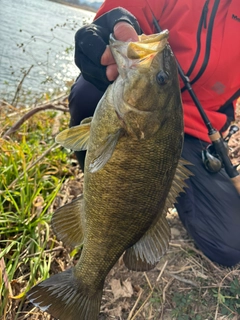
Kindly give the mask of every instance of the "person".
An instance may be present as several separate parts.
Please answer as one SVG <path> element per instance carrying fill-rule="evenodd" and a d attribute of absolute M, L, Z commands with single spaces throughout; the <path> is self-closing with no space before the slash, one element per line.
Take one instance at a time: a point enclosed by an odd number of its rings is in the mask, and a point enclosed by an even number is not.
<path fill-rule="evenodd" d="M 82 72 L 72 87 L 69 99 L 69 104 L 71 117 L 70 126 L 78 125 L 81 120 L 92 115 L 107 86 L 118 76 L 117 68 L 108 46 L 109 34 L 113 33 L 116 38 L 123 41 L 136 41 L 140 33 L 151 34 L 157 32 L 153 20 L 153 16 L 162 29 L 168 29 L 170 33 L 169 42 L 174 53 L 185 74 L 190 78 L 192 87 L 212 124 L 225 137 L 230 124 L 234 120 L 235 108 L 235 100 L 240 94 L 240 74 L 238 68 L 240 57 L 240 8 L 238 0 L 130 0 L 105 0 L 92 23 L 79 29 L 75 36 L 75 63 Z M 211 260 L 225 266 L 232 267 L 240 261 L 240 197 L 223 168 L 217 173 L 209 173 L 202 164 L 202 150 L 210 144 L 207 129 L 188 91 L 180 79 L 181 92 L 184 112 L 185 134 L 182 157 L 194 165 L 187 167 L 194 173 L 187 181 L 186 193 L 181 193 L 177 200 L 176 207 L 180 218 L 184 226 L 195 242 L 197 247 Z M 75 153 L 83 170 L 85 155 L 82 151 Z"/>

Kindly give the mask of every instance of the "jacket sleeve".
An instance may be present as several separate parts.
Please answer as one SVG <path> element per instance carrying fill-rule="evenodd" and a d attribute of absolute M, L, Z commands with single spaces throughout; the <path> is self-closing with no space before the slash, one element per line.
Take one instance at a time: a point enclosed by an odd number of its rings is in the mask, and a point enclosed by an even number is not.
<path fill-rule="evenodd" d="M 109 0 L 105 0 L 104 2 L 96 14 L 95 19 L 99 18 L 100 16 L 116 7 L 122 7 L 132 13 L 136 18 L 138 22 L 143 33 L 147 34 L 151 34 L 156 32 L 156 31 L 153 25 L 152 12 L 152 10 L 158 19 L 162 12 L 165 5 L 166 0 Z"/>

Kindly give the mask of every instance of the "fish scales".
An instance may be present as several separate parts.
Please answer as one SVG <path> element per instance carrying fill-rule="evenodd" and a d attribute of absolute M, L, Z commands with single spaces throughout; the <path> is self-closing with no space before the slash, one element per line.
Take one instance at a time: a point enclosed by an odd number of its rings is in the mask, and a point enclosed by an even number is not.
<path fill-rule="evenodd" d="M 163 209 L 168 191 L 165 187 L 168 183 L 168 181 L 174 177 L 161 174 L 170 170 L 169 162 L 165 161 L 156 167 L 156 156 L 161 157 L 162 151 L 169 152 L 169 150 L 162 150 L 162 148 L 155 148 L 155 152 L 148 153 L 147 146 L 135 142 L 131 144 L 127 140 L 119 143 L 111 159 L 100 172 L 88 177 L 88 187 L 93 188 L 85 200 L 86 210 L 87 214 L 86 218 L 88 222 L 86 226 L 86 240 L 80 260 L 76 272 L 83 272 L 83 266 L 85 269 L 85 277 L 90 278 L 94 286 L 99 280 L 104 280 L 109 271 L 126 248 L 134 244 L 146 231 L 158 214 L 159 210 Z M 138 157 L 132 158 L 133 150 L 141 152 Z M 148 146 L 151 150 L 156 141 L 152 141 L 148 140 Z M 121 159 L 122 147 L 125 151 L 126 159 Z M 99 207 L 99 201 L 100 197 L 104 200 L 103 205 Z M 92 239 L 97 239 L 99 242 L 92 246 Z M 160 179 L 154 179 L 153 175 L 162 177 Z M 94 262 L 96 256 L 99 256 L 99 251 L 102 255 Z M 97 270 L 101 270 L 101 276 L 99 277 Z M 127 170 L 125 160 L 129 161 Z M 141 156 L 143 148 L 145 149 L 144 155 Z M 105 177 L 106 171 L 108 178 L 107 183 Z M 116 164 L 119 170 L 114 170 Z M 155 197 L 156 192 L 161 196 Z M 159 133 L 159 140 L 163 138 Z M 143 166 L 147 164 L 148 170 Z M 117 246 L 112 246 L 113 241 Z M 109 257 L 113 258 L 111 263 Z M 128 146 L 126 149 L 126 142 Z"/>
<path fill-rule="evenodd" d="M 58 135 L 56 140 L 66 147 L 75 150 L 87 150 L 85 165 L 83 196 L 55 211 L 52 219 L 53 227 L 58 237 L 70 245 L 83 244 L 81 255 L 75 267 L 62 273 L 53 276 L 32 288 L 27 296 L 37 306 L 50 313 L 57 318 L 67 320 L 94 320 L 98 318 L 104 281 L 108 273 L 123 253 L 124 262 L 129 269 L 141 271 L 149 270 L 155 266 L 167 249 L 170 236 L 170 231 L 166 218 L 167 207 L 173 204 L 179 192 L 183 191 L 184 181 L 189 174 L 180 158 L 183 140 L 183 119 L 181 101 L 176 64 L 171 50 L 167 42 L 168 30 L 159 34 L 147 36 L 142 35 L 137 43 L 124 43 L 111 38 L 110 46 L 118 67 L 119 75 L 114 83 L 110 85 L 97 107 L 93 118 L 84 119 L 79 126 L 68 129 Z M 72 219 L 70 231 L 66 216 Z"/>
<path fill-rule="evenodd" d="M 175 172 L 172 169 L 173 164 L 177 166 L 176 155 L 181 149 L 181 138 L 177 145 L 174 134 L 168 135 L 173 128 L 172 121 L 166 121 L 164 126 L 160 128 L 154 138 L 139 141 L 134 139 L 130 140 L 127 136 L 123 137 L 118 143 L 111 158 L 105 166 L 98 173 L 85 175 L 86 182 L 89 191 L 85 198 L 86 220 L 89 221 L 86 226 L 86 240 L 80 260 L 78 272 L 82 272 L 83 265 L 85 268 L 85 276 L 91 278 L 93 284 L 100 280 L 104 280 L 110 269 L 126 248 L 132 245 L 142 236 L 152 223 L 165 203 L 166 196 L 169 190 Z M 91 129 L 96 140 L 101 135 L 103 125 L 106 131 L 106 126 L 114 121 L 107 114 L 104 120 L 105 109 L 110 109 L 109 105 L 102 105 L 109 99 L 105 99 L 99 107 L 94 120 L 96 124 L 96 129 L 93 123 Z M 89 271 L 89 266 L 92 263 L 81 263 L 81 262 L 97 256 L 99 251 L 101 251 L 101 257 Z M 92 158 L 91 150 L 89 150 L 86 161 L 86 169 Z M 95 238 L 100 242 L 92 246 L 91 241 Z M 98 276 L 97 270 L 99 270 L 102 265 L 102 277 Z M 99 199 L 105 200 L 101 202 L 102 206 L 99 206 Z M 114 257 L 111 264 L 109 260 L 109 257 Z M 99 224 L 101 224 L 101 232 L 99 235 Z M 117 245 L 113 246 L 109 239 L 110 239 Z M 88 234 L 90 238 L 90 243 L 88 246 Z M 115 111 L 109 114 L 116 116 Z M 94 141 L 94 145 L 98 145 L 98 141 Z M 182 129 L 180 125 L 176 132 Z M 166 173 L 172 172 L 171 176 Z M 101 120 L 99 122 L 98 115 Z"/>

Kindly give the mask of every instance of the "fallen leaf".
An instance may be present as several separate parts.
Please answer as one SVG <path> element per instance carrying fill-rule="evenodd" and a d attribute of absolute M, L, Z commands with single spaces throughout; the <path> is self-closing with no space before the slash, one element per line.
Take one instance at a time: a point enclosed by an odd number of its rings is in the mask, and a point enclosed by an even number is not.
<path fill-rule="evenodd" d="M 114 296 L 114 299 L 117 299 L 123 297 L 131 297 L 133 294 L 133 288 L 131 283 L 130 280 L 126 280 L 121 283 L 121 281 L 117 279 L 112 279 L 110 283 L 111 288 Z"/>

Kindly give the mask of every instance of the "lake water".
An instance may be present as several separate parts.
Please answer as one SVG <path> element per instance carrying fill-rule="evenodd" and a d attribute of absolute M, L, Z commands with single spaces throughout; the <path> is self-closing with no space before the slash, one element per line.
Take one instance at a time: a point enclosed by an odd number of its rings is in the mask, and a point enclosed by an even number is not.
<path fill-rule="evenodd" d="M 66 83 L 75 79 L 79 72 L 78 68 L 74 65 L 74 36 L 76 31 L 84 24 L 91 22 L 95 14 L 91 12 L 45 0 L 0 0 L 0 100 L 4 99 L 11 103 L 19 83 L 23 78 L 24 73 L 33 65 L 32 69 L 23 81 L 21 96 L 27 98 L 29 103 L 36 102 L 44 92 L 52 92 L 57 89 L 62 91 L 66 90 L 65 82 Z"/>

